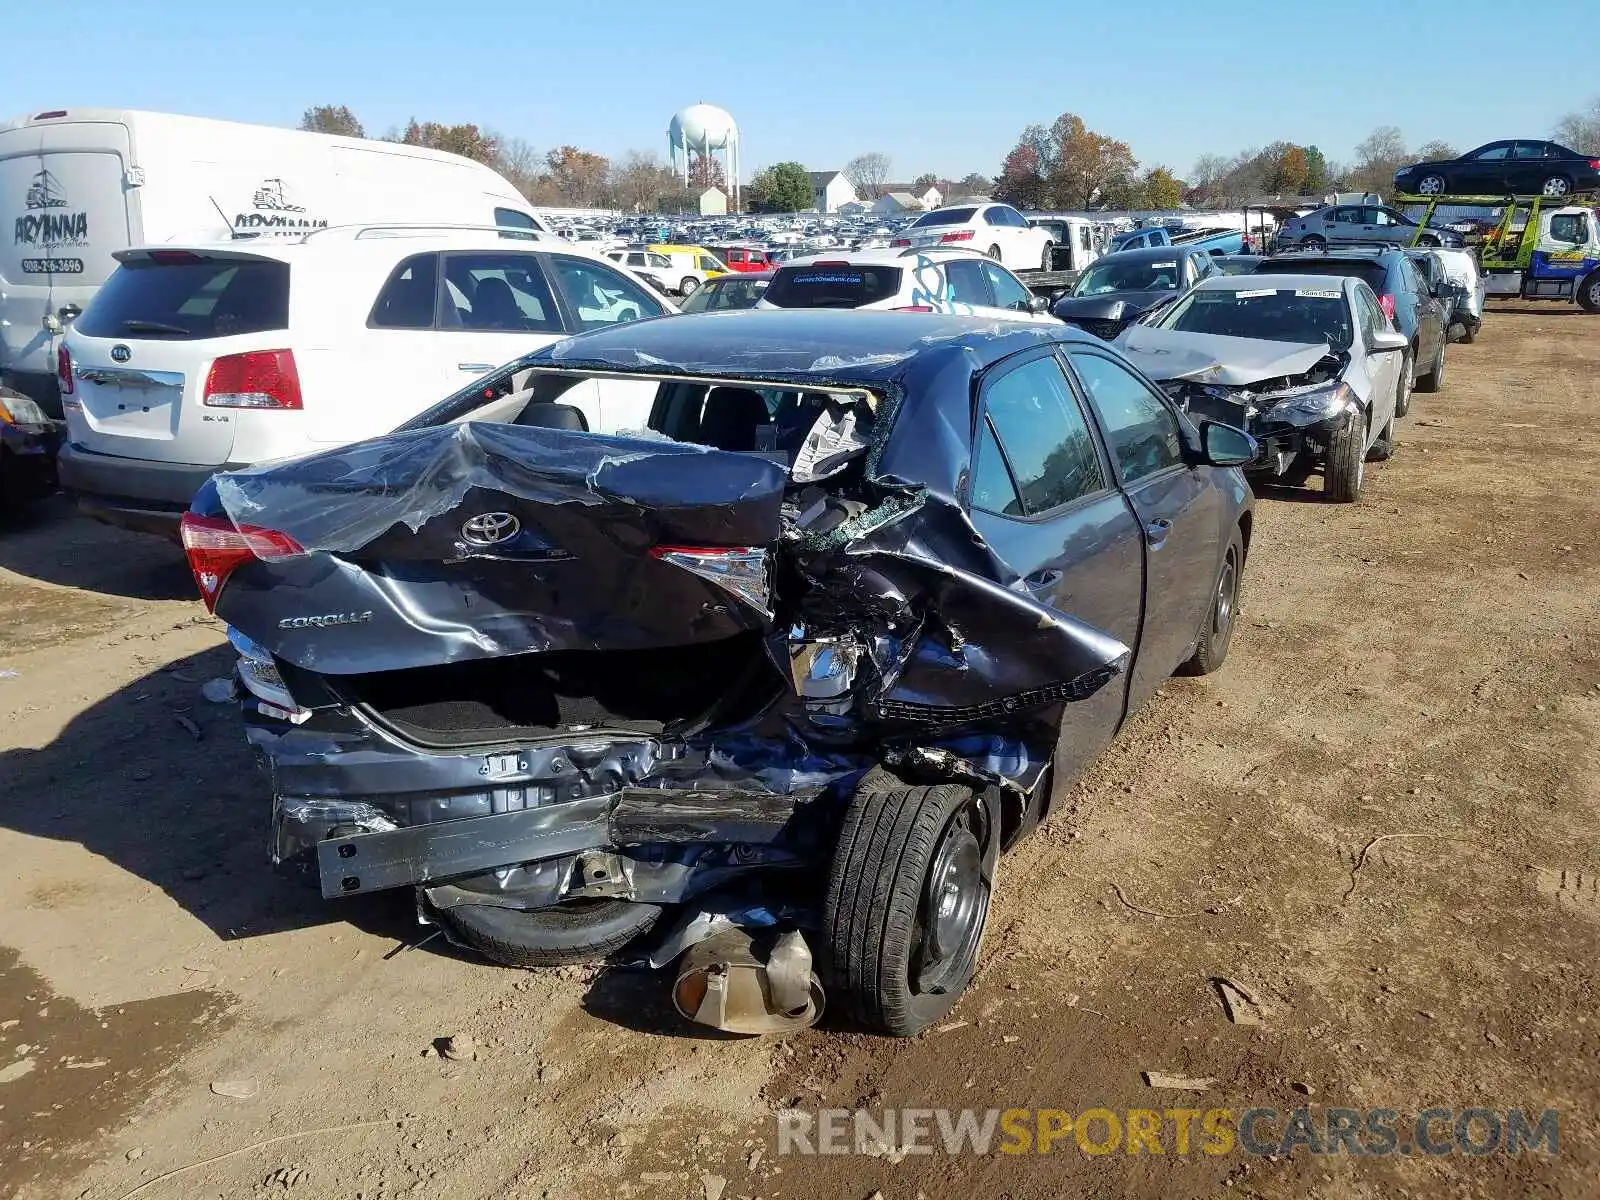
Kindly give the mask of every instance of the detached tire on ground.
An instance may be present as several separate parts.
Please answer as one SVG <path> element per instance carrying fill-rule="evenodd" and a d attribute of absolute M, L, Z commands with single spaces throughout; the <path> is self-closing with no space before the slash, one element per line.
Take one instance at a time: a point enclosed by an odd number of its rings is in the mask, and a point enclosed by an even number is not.
<path fill-rule="evenodd" d="M 1366 421 L 1361 413 L 1351 415 L 1345 427 L 1330 437 L 1324 473 L 1324 495 L 1328 500 L 1336 502 L 1353 502 L 1359 498 L 1364 482 Z"/>
<path fill-rule="evenodd" d="M 475 904 L 460 905 L 438 911 L 437 917 L 453 940 L 507 966 L 529 968 L 601 961 L 653 927 L 661 915 L 660 906 L 613 899 L 579 899 L 544 909 L 522 910 Z"/>
<path fill-rule="evenodd" d="M 823 929 L 833 991 L 841 1008 L 863 1026 L 895 1036 L 913 1036 L 946 1015 L 972 980 L 989 910 L 999 845 L 999 821 L 983 798 L 961 784 L 911 785 L 881 770 L 873 770 L 858 785 L 842 824 L 825 895 Z"/>

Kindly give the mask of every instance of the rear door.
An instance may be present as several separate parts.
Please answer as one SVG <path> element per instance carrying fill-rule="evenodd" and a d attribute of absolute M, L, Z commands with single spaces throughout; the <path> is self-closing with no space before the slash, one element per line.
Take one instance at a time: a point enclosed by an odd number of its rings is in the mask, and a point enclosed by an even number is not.
<path fill-rule="evenodd" d="M 1185 461 L 1178 417 L 1164 398 L 1119 361 L 1087 347 L 1071 346 L 1067 355 L 1106 437 L 1121 485 L 1134 509 L 1141 529 L 1145 563 L 1145 617 L 1135 657 L 1129 700 L 1130 710 L 1137 707 L 1174 672 L 1191 650 L 1212 597 L 1223 549 L 1219 542 L 1222 499 L 1203 469 L 1192 469 Z"/>
<path fill-rule="evenodd" d="M 134 193 L 129 186 L 130 142 L 128 127 L 110 121 L 28 126 L 0 138 L 0 210 L 7 218 L 0 240 L 0 366 L 7 370 L 47 375 L 54 372 L 57 339 L 44 330 L 45 315 L 81 310 L 117 265 L 111 254 L 128 246 L 136 224 L 129 213 Z"/>
<path fill-rule="evenodd" d="M 1014 358 L 989 371 L 982 381 L 974 435 L 968 505 L 973 524 L 990 547 L 1019 578 L 1017 586 L 1039 602 L 1093 625 L 1131 647 L 1138 647 L 1144 570 L 1139 524 L 1127 498 L 1112 485 L 1110 471 L 1057 357 L 1046 349 Z M 1087 701 L 1071 705 L 1063 730 L 1058 767 L 1062 778 L 1074 778 L 1113 736 L 1125 711 L 1128 679 L 1125 675 Z"/>

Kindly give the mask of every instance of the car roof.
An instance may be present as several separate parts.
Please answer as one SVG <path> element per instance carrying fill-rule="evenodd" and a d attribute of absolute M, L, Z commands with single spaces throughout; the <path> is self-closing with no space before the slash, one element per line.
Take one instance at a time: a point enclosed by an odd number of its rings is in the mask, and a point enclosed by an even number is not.
<path fill-rule="evenodd" d="M 987 258 L 979 252 L 965 247 L 875 247 L 852 250 L 846 248 L 826 249 L 791 260 L 782 266 L 801 267 L 815 266 L 820 262 L 840 263 L 851 266 L 870 265 L 902 265 L 905 259 L 932 256 L 940 258 Z"/>
<path fill-rule="evenodd" d="M 579 245 L 532 230 L 378 223 L 367 225 L 333 226 L 298 237 L 197 240 L 134 246 L 113 254 L 120 261 L 149 258 L 161 252 L 190 252 L 218 257 L 266 258 L 291 263 L 316 259 L 326 254 L 355 255 L 367 254 L 381 258 L 433 251 L 459 250 L 553 252 L 610 263 L 604 253 L 593 247 Z"/>
<path fill-rule="evenodd" d="M 1275 274 L 1268 272 L 1258 274 L 1211 276 L 1197 285 L 1197 290 L 1227 291 L 1262 290 L 1278 288 L 1303 290 L 1312 287 L 1341 290 L 1360 281 L 1344 275 L 1320 275 L 1305 273 Z"/>
<path fill-rule="evenodd" d="M 1271 255 L 1267 261 L 1278 260 L 1296 261 L 1317 260 L 1356 261 L 1374 261 L 1388 255 L 1403 254 L 1403 249 L 1397 246 L 1372 244 L 1343 247 L 1324 251 L 1285 251 Z"/>
<path fill-rule="evenodd" d="M 953 349 L 977 370 L 1028 347 L 1057 342 L 1103 346 L 1099 340 L 1069 325 L 932 314 L 852 310 L 785 309 L 781 310 L 744 310 L 643 320 L 583 333 L 528 356 L 528 365 L 584 367 L 649 375 L 676 374 L 750 380 L 796 380 L 806 383 L 881 388 L 901 376 L 920 356 Z"/>
<path fill-rule="evenodd" d="M 1101 256 L 1093 261 L 1090 266 L 1112 260 L 1119 262 L 1159 261 L 1168 262 L 1173 261 L 1176 256 L 1188 253 L 1205 253 L 1199 247 L 1179 245 L 1165 245 L 1153 247 L 1142 247 L 1126 250 L 1115 251 Z"/>

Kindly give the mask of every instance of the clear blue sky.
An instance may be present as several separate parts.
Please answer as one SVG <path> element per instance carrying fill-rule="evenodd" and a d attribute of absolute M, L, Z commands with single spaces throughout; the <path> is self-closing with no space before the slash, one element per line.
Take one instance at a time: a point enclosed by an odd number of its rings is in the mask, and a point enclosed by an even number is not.
<path fill-rule="evenodd" d="M 1280 138 L 1315 145 L 1339 161 L 1376 125 L 1397 124 L 1412 146 L 1437 137 L 1464 149 L 1498 137 L 1546 135 L 1558 118 L 1600 93 L 1593 56 L 1600 43 L 1600 0 L 1537 0 L 1521 7 L 1496 0 L 1402 0 L 1358 6 L 1379 15 L 1361 23 L 1343 14 L 1348 5 L 1266 0 L 1148 0 L 1090 5 L 1064 0 L 811 0 L 807 3 L 672 3 L 661 0 L 386 0 L 80 0 L 51 9 L 27 4 L 20 27 L 11 21 L 0 81 L 0 117 L 66 104 L 136 107 L 287 126 L 313 103 L 348 104 L 374 135 L 408 119 L 477 123 L 545 149 L 567 142 L 611 156 L 635 148 L 665 153 L 665 126 L 675 110 L 700 100 L 731 110 L 743 134 L 745 175 L 770 162 L 793 158 L 813 169 L 839 167 L 854 154 L 878 148 L 892 155 L 894 176 L 994 174 L 1024 125 L 1074 110 L 1094 129 L 1127 141 L 1144 167 L 1164 162 L 1183 175 L 1201 152 L 1232 153 Z"/>

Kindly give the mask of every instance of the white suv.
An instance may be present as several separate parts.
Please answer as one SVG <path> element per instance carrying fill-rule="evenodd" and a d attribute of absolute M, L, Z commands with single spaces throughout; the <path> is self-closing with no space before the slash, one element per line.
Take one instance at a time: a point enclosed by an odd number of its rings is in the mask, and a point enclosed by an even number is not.
<path fill-rule="evenodd" d="M 677 311 L 640 279 L 597 254 L 540 234 L 446 227 L 364 226 L 328 229 L 295 240 L 149 246 L 117 252 L 120 265 L 64 337 L 58 372 L 68 430 L 58 463 L 62 485 L 90 515 L 127 527 L 172 534 L 196 490 L 216 471 L 322 449 L 383 433 L 511 359 L 578 332 Z M 596 432 L 643 425 L 654 390 L 612 381 L 573 399 Z"/>
<path fill-rule="evenodd" d="M 781 265 L 756 305 L 758 309 L 823 308 L 881 309 L 930 312 L 1060 324 L 1048 311 L 1048 301 L 1035 295 L 1014 274 L 988 257 L 970 250 L 929 248 L 921 250 L 872 249 L 849 252 L 827 252 Z"/>

